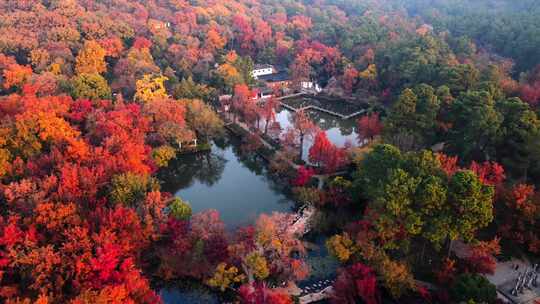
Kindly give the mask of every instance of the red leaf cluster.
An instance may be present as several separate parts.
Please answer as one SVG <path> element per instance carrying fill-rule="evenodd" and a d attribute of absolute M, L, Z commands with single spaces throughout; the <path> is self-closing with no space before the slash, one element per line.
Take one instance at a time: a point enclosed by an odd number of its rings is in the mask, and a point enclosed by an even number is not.
<path fill-rule="evenodd" d="M 346 151 L 344 149 L 336 147 L 334 144 L 329 141 L 324 131 L 320 131 L 316 134 L 314 142 L 312 146 L 309 151 L 309 161 L 322 167 L 324 172 L 329 173 L 335 172 L 343 167 L 347 164 L 348 160 Z"/>
<path fill-rule="evenodd" d="M 299 166 L 297 170 L 297 174 L 296 178 L 292 181 L 292 185 L 297 187 L 301 187 L 306 185 L 311 179 L 311 178 L 315 173 L 315 171 L 311 168 L 303 166 Z"/>
<path fill-rule="evenodd" d="M 240 287 L 239 292 L 240 303 L 245 304 L 290 304 L 294 303 L 288 294 L 284 291 L 270 289 L 263 284 L 253 283 L 255 284 L 245 284 Z"/>
<path fill-rule="evenodd" d="M 372 114 L 363 116 L 357 121 L 358 127 L 358 132 L 361 137 L 359 140 L 367 139 L 372 140 L 376 136 L 380 135 L 382 130 L 383 126 L 379 118 L 379 114 L 377 112 Z"/>
<path fill-rule="evenodd" d="M 342 270 L 338 276 L 334 285 L 334 294 L 331 300 L 332 303 L 347 304 L 351 304 L 358 303 L 358 299 L 360 299 L 367 304 L 375 304 L 380 303 L 380 296 L 377 287 L 377 280 L 375 271 L 371 268 L 361 263 L 356 263 Z"/>

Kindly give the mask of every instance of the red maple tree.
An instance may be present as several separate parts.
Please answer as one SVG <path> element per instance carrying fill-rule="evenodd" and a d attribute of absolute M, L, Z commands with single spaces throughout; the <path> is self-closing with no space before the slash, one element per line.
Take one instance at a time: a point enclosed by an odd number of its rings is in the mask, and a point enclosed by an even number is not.
<path fill-rule="evenodd" d="M 379 113 L 373 113 L 372 114 L 363 116 L 359 119 L 357 123 L 358 127 L 358 132 L 360 136 L 359 139 L 361 141 L 365 139 L 372 140 L 381 133 L 383 126 L 379 118 Z"/>
<path fill-rule="evenodd" d="M 331 143 L 327 137 L 326 132 L 320 131 L 316 134 L 314 142 L 312 146 L 309 151 L 309 161 L 321 167 L 322 167 L 323 171 L 327 173 L 335 172 L 337 170 L 345 166 L 347 162 L 347 155 L 344 149 L 336 147 L 333 143 Z"/>

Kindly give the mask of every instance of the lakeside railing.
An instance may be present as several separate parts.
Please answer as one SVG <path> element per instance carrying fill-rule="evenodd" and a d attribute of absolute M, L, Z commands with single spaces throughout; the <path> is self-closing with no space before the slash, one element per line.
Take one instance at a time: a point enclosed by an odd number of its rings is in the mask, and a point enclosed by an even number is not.
<path fill-rule="evenodd" d="M 341 100 L 340 101 L 336 100 L 333 101 L 326 98 L 317 97 L 303 93 L 294 94 L 285 96 L 278 98 L 281 106 L 285 108 L 294 112 L 302 110 L 309 110 L 311 109 L 326 113 L 340 118 L 344 120 L 350 119 L 357 116 L 361 115 L 367 112 L 367 108 L 359 108 L 362 106 L 353 104 L 347 101 Z M 330 109 L 330 107 L 324 107 L 323 103 L 327 103 L 334 102 L 338 102 L 342 106 L 357 108 L 349 111 L 346 110 L 339 114 L 339 111 Z M 297 105 L 294 106 L 295 98 L 305 96 L 304 100 L 300 101 Z"/>

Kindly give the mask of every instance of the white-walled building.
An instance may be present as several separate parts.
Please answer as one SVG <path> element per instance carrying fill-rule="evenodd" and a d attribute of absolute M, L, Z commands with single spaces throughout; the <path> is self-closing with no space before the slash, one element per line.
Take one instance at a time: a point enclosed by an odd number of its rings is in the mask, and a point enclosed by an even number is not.
<path fill-rule="evenodd" d="M 256 64 L 251 72 L 252 77 L 256 79 L 258 79 L 259 76 L 270 75 L 276 72 L 273 66 L 268 64 Z"/>

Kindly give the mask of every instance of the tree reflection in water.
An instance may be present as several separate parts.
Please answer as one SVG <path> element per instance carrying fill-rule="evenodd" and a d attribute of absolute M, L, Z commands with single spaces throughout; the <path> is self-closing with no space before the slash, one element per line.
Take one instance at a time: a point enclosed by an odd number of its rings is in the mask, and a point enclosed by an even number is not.
<path fill-rule="evenodd" d="M 354 133 L 356 136 L 356 126 L 355 119 L 344 120 L 326 113 L 314 110 L 310 110 L 308 113 L 310 118 L 323 130 L 328 131 L 334 129 L 339 129 L 339 135 L 342 136 L 348 137 Z"/>
<path fill-rule="evenodd" d="M 261 213 L 270 213 L 274 211 L 289 212 L 294 205 L 285 186 L 271 177 L 266 168 L 266 163 L 263 158 L 254 153 L 242 153 L 240 141 L 232 136 L 228 136 L 213 143 L 211 152 L 187 155 L 182 156 L 170 163 L 169 168 L 160 172 L 160 177 L 163 182 L 163 189 L 176 195 L 189 202 L 195 212 L 213 208 L 220 212 L 221 218 L 229 228 L 252 224 Z"/>
<path fill-rule="evenodd" d="M 162 190 L 174 193 L 180 189 L 189 188 L 196 180 L 208 186 L 212 186 L 221 179 L 227 160 L 224 158 L 223 153 L 217 153 L 213 151 L 211 152 L 205 152 L 183 155 L 178 157 L 169 163 L 169 167 L 159 172 L 159 178 L 162 182 Z"/>
<path fill-rule="evenodd" d="M 343 147 L 348 143 L 355 147 L 358 143 L 358 137 L 356 120 L 359 118 L 357 117 L 345 120 L 323 112 L 315 110 L 309 110 L 307 113 L 313 121 L 320 129 L 325 131 L 328 138 L 331 142 L 339 147 Z M 284 108 L 280 108 L 276 113 L 276 119 L 283 129 L 284 130 L 292 126 L 291 119 L 293 112 Z M 303 152 L 304 160 L 308 160 L 309 149 L 313 144 L 313 138 L 307 138 L 304 142 Z"/>

